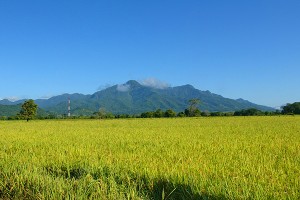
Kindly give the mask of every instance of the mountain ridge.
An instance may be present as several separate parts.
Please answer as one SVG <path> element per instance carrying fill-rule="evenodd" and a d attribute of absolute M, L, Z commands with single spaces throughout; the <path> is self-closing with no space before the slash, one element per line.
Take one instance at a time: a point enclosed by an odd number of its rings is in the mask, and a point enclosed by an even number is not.
<path fill-rule="evenodd" d="M 159 109 L 165 110 L 168 109 L 172 109 L 177 112 L 183 111 L 184 109 L 188 107 L 188 101 L 191 99 L 196 98 L 200 99 L 201 103 L 199 107 L 201 111 L 218 112 L 225 112 L 234 111 L 251 108 L 255 108 L 265 111 L 271 111 L 276 110 L 270 107 L 259 105 L 243 99 L 235 99 L 226 98 L 218 94 L 215 94 L 207 90 L 205 91 L 200 90 L 189 84 L 180 86 L 159 88 L 144 85 L 134 80 L 130 80 L 123 84 L 117 84 L 94 93 L 86 95 L 78 93 L 70 94 L 65 93 L 65 94 L 54 96 L 48 99 L 36 99 L 35 101 L 38 105 L 38 106 L 47 111 L 59 114 L 67 114 L 67 101 L 69 97 L 71 101 L 71 112 L 75 115 L 90 115 L 101 108 L 105 108 L 105 110 L 114 114 L 139 114 L 146 111 L 151 111 Z M 16 105 L 25 101 L 25 99 L 14 102 L 5 99 L 0 101 L 0 105 Z"/>

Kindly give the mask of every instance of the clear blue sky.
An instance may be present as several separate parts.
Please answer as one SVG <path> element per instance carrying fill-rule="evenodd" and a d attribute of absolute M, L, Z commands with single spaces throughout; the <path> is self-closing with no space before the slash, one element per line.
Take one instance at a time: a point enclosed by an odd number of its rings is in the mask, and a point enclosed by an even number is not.
<path fill-rule="evenodd" d="M 91 94 L 107 84 L 123 83 L 130 79 L 141 80 L 151 77 L 168 83 L 172 86 L 190 84 L 201 90 L 208 90 L 229 98 L 243 98 L 259 104 L 274 106 L 279 106 L 288 102 L 300 101 L 300 0 L 228 0 L 224 1 L 218 0 L 132 0 L 128 1 L 118 0 L 62 0 L 0 0 L 0 98 L 14 97 L 21 98 L 37 98 L 65 93 L 76 93 Z"/>

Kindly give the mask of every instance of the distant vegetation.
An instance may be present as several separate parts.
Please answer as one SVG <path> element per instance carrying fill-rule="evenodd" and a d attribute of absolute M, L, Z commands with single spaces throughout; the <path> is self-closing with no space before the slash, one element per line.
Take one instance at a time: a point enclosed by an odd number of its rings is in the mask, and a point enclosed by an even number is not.
<path fill-rule="evenodd" d="M 12 116 L 15 116 L 20 112 L 21 108 L 21 104 L 17 105 L 0 105 L 0 117 L 1 119 L 5 119 Z"/>
<path fill-rule="evenodd" d="M 0 120 L 4 120 L 33 119 L 70 119 L 68 118 L 74 119 L 78 118 L 87 119 L 102 119 L 125 118 L 163 118 L 186 117 L 197 117 L 201 116 L 206 117 L 213 116 L 261 116 L 284 115 L 291 115 L 300 114 L 300 103 L 296 102 L 282 107 L 282 111 L 277 110 L 275 111 L 263 111 L 253 108 L 245 109 L 233 112 L 216 112 L 202 111 L 198 108 L 201 103 L 200 99 L 191 99 L 189 102 L 189 106 L 185 110 L 176 113 L 174 110 L 170 109 L 165 110 L 159 109 L 154 111 L 150 111 L 144 112 L 140 114 L 114 114 L 105 110 L 105 108 L 100 108 L 98 112 L 95 112 L 89 115 L 80 115 L 68 117 L 67 114 L 61 115 L 56 114 L 47 112 L 42 109 L 38 109 L 36 116 L 34 115 L 28 117 L 24 115 L 24 108 L 22 108 L 22 105 L 14 105 L 6 106 L 0 105 L 0 109 L 2 109 L 2 113 L 8 108 L 14 111 L 10 113 L 18 113 L 10 116 L 0 116 Z"/>
<path fill-rule="evenodd" d="M 289 104 L 289 103 L 285 106 L 282 107 L 282 113 L 285 114 L 300 114 L 300 102 L 294 102 L 296 103 Z"/>

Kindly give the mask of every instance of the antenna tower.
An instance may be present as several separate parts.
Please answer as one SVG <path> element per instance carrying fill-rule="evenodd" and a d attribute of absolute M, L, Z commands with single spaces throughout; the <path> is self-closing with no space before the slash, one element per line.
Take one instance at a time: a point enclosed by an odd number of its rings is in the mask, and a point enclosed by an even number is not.
<path fill-rule="evenodd" d="M 71 102 L 69 97 L 68 99 L 68 117 L 72 116 L 71 115 Z"/>

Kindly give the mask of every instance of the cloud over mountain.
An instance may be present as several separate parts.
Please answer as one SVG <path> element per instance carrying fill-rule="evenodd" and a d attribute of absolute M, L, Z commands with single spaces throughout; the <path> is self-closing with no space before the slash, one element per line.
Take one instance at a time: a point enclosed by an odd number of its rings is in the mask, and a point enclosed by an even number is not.
<path fill-rule="evenodd" d="M 125 92 L 129 91 L 130 87 L 130 85 L 126 84 L 118 84 L 117 86 L 117 90 L 121 92 Z"/>
<path fill-rule="evenodd" d="M 155 78 L 148 78 L 140 81 L 139 82 L 141 85 L 157 89 L 164 89 L 170 87 L 170 84 L 167 83 L 159 80 Z"/>
<path fill-rule="evenodd" d="M 0 98 L 0 100 L 4 100 L 5 99 L 10 101 L 13 102 L 20 100 L 22 98 L 15 96 L 10 96 L 12 97 L 8 97 Z"/>

